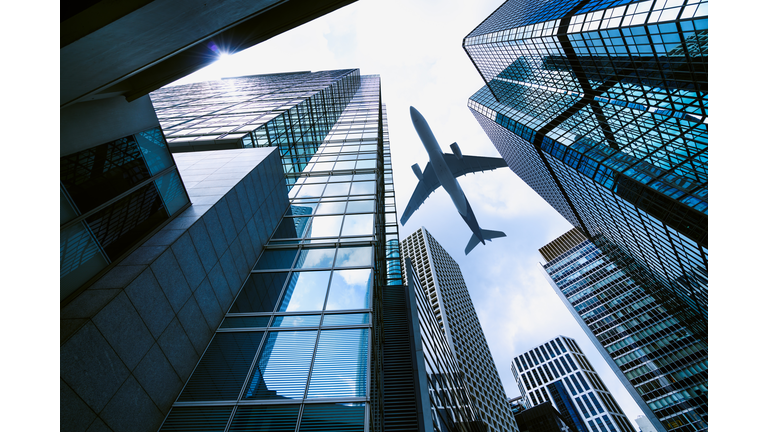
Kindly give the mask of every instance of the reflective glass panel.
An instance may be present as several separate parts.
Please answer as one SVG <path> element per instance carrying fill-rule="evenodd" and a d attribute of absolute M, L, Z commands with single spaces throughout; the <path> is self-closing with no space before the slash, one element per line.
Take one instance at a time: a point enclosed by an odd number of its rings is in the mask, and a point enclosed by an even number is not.
<path fill-rule="evenodd" d="M 323 319 L 323 326 L 344 325 L 348 325 L 367 324 L 369 321 L 369 313 L 354 313 L 352 314 L 326 314 Z"/>
<path fill-rule="evenodd" d="M 335 248 L 314 248 L 312 249 L 302 249 L 296 264 L 296 269 L 325 268 L 331 268 L 333 261 L 335 252 Z"/>
<path fill-rule="evenodd" d="M 254 269 L 256 270 L 279 269 L 289 269 L 292 267 L 294 259 L 298 251 L 297 249 L 270 249 L 264 251 L 264 252 L 258 261 Z"/>
<path fill-rule="evenodd" d="M 287 215 L 299 216 L 312 215 L 313 209 L 317 207 L 317 203 L 303 203 L 299 204 L 290 205 Z"/>
<path fill-rule="evenodd" d="M 361 215 L 347 215 L 344 220 L 344 223 L 341 235 L 343 236 L 362 235 L 373 235 L 373 231 L 374 219 L 372 214 L 363 214 Z"/>
<path fill-rule="evenodd" d="M 284 296 L 279 308 L 279 312 L 301 311 L 322 310 L 323 305 L 330 275 L 330 271 L 317 271 L 313 272 L 294 272 L 291 276 L 287 285 Z"/>
<path fill-rule="evenodd" d="M 238 407 L 229 430 L 231 432 L 294 432 L 295 430 L 300 405 L 259 405 L 255 406 L 242 406 Z M 201 430 L 195 428 L 195 432 L 200 432 Z"/>
<path fill-rule="evenodd" d="M 371 285 L 372 273 L 371 269 L 351 269 L 349 270 L 338 270 L 334 271 L 327 302 L 326 310 L 364 309 L 369 307 L 370 285 Z"/>
<path fill-rule="evenodd" d="M 339 202 L 323 202 L 319 204 L 316 214 L 320 215 L 321 214 L 339 214 L 344 213 L 346 203 L 344 200 Z"/>
<path fill-rule="evenodd" d="M 342 221 L 342 216 L 317 216 L 313 218 L 313 220 L 307 237 L 334 237 L 339 235 L 339 233 Z"/>
<path fill-rule="evenodd" d="M 307 228 L 310 217 L 301 217 L 291 218 L 285 217 L 281 222 L 274 234 L 273 233 L 272 239 L 294 238 L 302 238 Z"/>
<path fill-rule="evenodd" d="M 351 183 L 332 183 L 328 184 L 324 192 L 324 196 L 344 196 L 348 195 Z"/>
<path fill-rule="evenodd" d="M 290 331 L 270 332 L 261 352 L 245 395 L 249 399 L 299 399 L 303 397 L 317 333 L 314 329 L 310 331 Z"/>
<path fill-rule="evenodd" d="M 348 206 L 347 213 L 373 213 L 375 208 L 375 202 L 372 200 L 363 200 L 361 201 L 350 201 Z"/>
<path fill-rule="evenodd" d="M 238 397 L 264 333 L 260 332 L 241 332 L 237 333 L 217 333 L 178 399 L 179 401 L 234 400 Z"/>
<path fill-rule="evenodd" d="M 309 404 L 305 405 L 300 426 L 300 432 L 318 432 L 323 431 L 332 432 L 363 432 L 364 426 L 365 404 L 353 404 Z"/>
<path fill-rule="evenodd" d="M 296 195 L 297 198 L 308 197 L 317 197 L 321 195 L 325 186 L 324 184 L 314 185 L 316 184 L 304 184 Z"/>
<path fill-rule="evenodd" d="M 271 326 L 272 327 L 315 327 L 319 325 L 320 321 L 320 315 L 300 315 L 296 316 L 276 316 Z"/>
<path fill-rule="evenodd" d="M 174 164 L 174 162 L 167 147 L 162 133 L 159 127 L 136 134 L 134 136 L 152 175 L 155 175 Z"/>
<path fill-rule="evenodd" d="M 229 311 L 231 313 L 254 312 L 272 312 L 275 308 L 275 304 L 282 291 L 285 280 L 288 276 L 288 272 L 283 272 L 279 273 L 252 273 L 245 282 L 243 288 Z"/>
<path fill-rule="evenodd" d="M 347 329 L 343 330 L 325 330 L 321 331 L 314 363 L 307 397 L 360 397 L 366 395 L 366 381 L 368 346 L 368 329 Z"/>
<path fill-rule="evenodd" d="M 368 246 L 364 246 L 360 247 L 343 247 L 339 248 L 336 260 L 335 267 L 347 267 L 368 266 L 372 265 L 372 247 Z"/>
<path fill-rule="evenodd" d="M 364 182 L 354 182 L 351 189 L 350 194 L 352 195 L 371 194 L 375 194 L 375 181 L 368 181 Z"/>

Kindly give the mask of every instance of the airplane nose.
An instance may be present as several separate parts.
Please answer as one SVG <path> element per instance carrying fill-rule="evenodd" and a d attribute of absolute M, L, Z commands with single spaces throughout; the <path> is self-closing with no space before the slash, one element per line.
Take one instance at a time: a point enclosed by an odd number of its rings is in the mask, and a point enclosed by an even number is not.
<path fill-rule="evenodd" d="M 410 106 L 410 115 L 412 119 L 412 121 L 414 120 L 423 118 L 423 117 L 419 112 L 419 111 L 412 106 Z"/>

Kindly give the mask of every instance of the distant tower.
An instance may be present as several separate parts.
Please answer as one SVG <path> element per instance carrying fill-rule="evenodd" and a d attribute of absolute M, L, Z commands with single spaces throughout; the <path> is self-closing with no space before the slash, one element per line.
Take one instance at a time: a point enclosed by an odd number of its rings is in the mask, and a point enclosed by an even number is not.
<path fill-rule="evenodd" d="M 574 339 L 560 336 L 514 358 L 512 364 L 512 370 L 520 388 L 525 390 L 523 397 L 529 408 L 549 401 L 570 422 L 569 426 L 579 432 L 604 432 L 608 430 L 619 432 L 635 432 L 633 427 Z"/>
<path fill-rule="evenodd" d="M 600 250 L 577 229 L 573 229 L 539 250 L 547 262 L 543 266 L 550 284 L 638 404 L 656 431 L 700 431 L 708 429 L 708 356 L 706 323 L 701 323 L 685 304 L 665 290 L 647 281 L 646 274 L 632 258 L 617 248 L 603 246 Z M 600 236 L 594 242 L 602 241 Z"/>
<path fill-rule="evenodd" d="M 410 258 L 421 285 L 425 289 L 438 322 L 445 334 L 465 379 L 473 404 L 477 407 L 483 421 L 488 424 L 489 431 L 518 431 L 513 412 L 507 398 L 474 308 L 465 282 L 458 265 L 454 260 L 426 229 L 422 227 L 401 242 L 403 258 Z"/>

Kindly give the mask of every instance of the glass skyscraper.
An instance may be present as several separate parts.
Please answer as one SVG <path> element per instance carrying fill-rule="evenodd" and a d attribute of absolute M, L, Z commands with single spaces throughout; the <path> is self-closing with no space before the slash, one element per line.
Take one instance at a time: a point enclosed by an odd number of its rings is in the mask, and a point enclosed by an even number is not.
<path fill-rule="evenodd" d="M 253 430 L 381 430 L 382 421 L 381 300 L 385 287 L 403 285 L 396 245 L 398 238 L 385 109 L 381 102 L 379 76 L 359 76 L 356 70 L 343 75 L 356 77 L 358 85 L 312 156 L 291 153 L 295 143 L 288 142 L 282 160 L 307 165 L 297 173 L 294 166 L 285 169 L 292 178 L 289 209 L 275 231 L 164 422 L 161 430 L 180 430 L 200 422 L 226 431 Z M 290 137 L 295 138 L 303 117 L 299 116 Z M 291 119 L 292 107 L 281 113 Z M 272 129 L 266 121 L 267 135 Z M 314 101 L 308 93 L 304 100 Z"/>
<path fill-rule="evenodd" d="M 293 184 L 315 153 L 359 87 L 360 77 L 358 69 L 328 71 L 283 73 L 232 78 L 164 88 L 153 92 L 150 96 L 167 139 L 171 152 L 179 152 L 239 148 L 268 147 L 278 146 L 289 185 Z M 374 133 L 366 130 L 366 138 L 375 139 Z"/>
<path fill-rule="evenodd" d="M 699 319 L 707 318 L 708 266 L 708 178 L 707 159 L 708 119 L 707 102 L 708 22 L 707 1 L 629 0 L 574 0 L 551 2 L 532 0 L 508 0 L 466 37 L 462 45 L 487 84 L 469 99 L 469 108 L 513 171 L 572 223 L 591 238 L 601 235 L 602 247 L 611 248 L 632 257 L 648 276 L 644 282 L 682 300 Z"/>
<path fill-rule="evenodd" d="M 511 366 L 526 405 L 531 407 L 550 402 L 563 417 L 570 428 L 579 432 L 635 432 L 633 427 L 574 339 L 560 336 L 513 358 Z"/>
<path fill-rule="evenodd" d="M 690 317 L 683 315 L 687 310 L 674 303 L 675 298 L 663 296 L 664 292 L 653 292 L 635 280 L 642 275 L 630 256 L 602 252 L 577 229 L 573 229 L 540 250 L 547 262 L 543 266 L 551 285 L 593 342 L 656 429 L 679 432 L 708 430 L 708 357 L 706 325 L 692 327 Z"/>
<path fill-rule="evenodd" d="M 447 342 L 466 383 L 467 392 L 482 421 L 486 423 L 489 431 L 503 431 L 514 432 L 518 430 L 511 407 L 508 401 L 465 282 L 458 264 L 426 229 L 422 227 L 407 237 L 401 244 L 403 257 L 411 260 L 420 286 L 429 302 L 429 307 Z M 436 382 L 435 387 L 440 388 Z"/>

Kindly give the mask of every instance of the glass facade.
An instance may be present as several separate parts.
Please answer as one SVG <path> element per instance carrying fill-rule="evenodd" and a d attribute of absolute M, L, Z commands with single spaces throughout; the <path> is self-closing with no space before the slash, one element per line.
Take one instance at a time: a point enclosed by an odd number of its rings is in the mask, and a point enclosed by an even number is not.
<path fill-rule="evenodd" d="M 667 431 L 700 431 L 708 429 L 708 356 L 706 322 L 694 321 L 685 304 L 677 302 L 662 289 L 655 289 L 647 283 L 639 283 L 643 278 L 642 268 L 634 265 L 632 258 L 604 243 L 600 248 L 581 235 L 571 241 L 572 247 L 547 262 L 544 267 L 552 285 L 587 333 L 593 335 L 593 342 L 604 348 L 602 352 L 609 364 L 613 363 L 626 380 L 622 380 L 641 406 L 645 404 L 652 413 L 645 413 L 649 419 L 657 419 Z"/>
<path fill-rule="evenodd" d="M 567 425 L 573 430 L 580 432 L 635 432 L 633 427 L 574 339 L 560 336 L 516 357 L 512 361 L 511 368 L 523 396 L 524 403 L 528 408 L 549 403 L 558 411 Z"/>
<path fill-rule="evenodd" d="M 357 70 L 343 75 L 357 77 L 359 87 L 313 153 L 296 174 L 293 162 L 283 165 L 292 185 L 289 194 L 291 205 L 270 239 L 160 430 L 185 430 L 200 421 L 216 423 L 215 430 L 367 431 L 381 429 L 381 370 L 380 353 L 381 292 L 389 285 L 403 285 L 397 249 L 398 237 L 386 116 L 381 100 L 379 76 L 359 76 Z M 289 142 L 286 148 L 297 148 Z"/>
<path fill-rule="evenodd" d="M 480 419 L 487 425 L 488 431 L 518 431 L 517 427 L 497 370 L 460 268 L 455 261 L 423 226 L 404 240 L 401 245 L 403 256 L 413 262 L 415 277 L 418 281 L 425 297 L 429 299 L 429 309 L 443 334 L 463 376 L 472 405 L 476 408 Z"/>
<path fill-rule="evenodd" d="M 673 294 L 687 302 L 700 316 L 707 318 L 708 113 L 707 108 L 708 21 L 706 1 L 616 0 L 545 2 L 533 0 L 509 0 L 466 37 L 462 45 L 487 84 L 469 99 L 469 108 L 512 169 L 575 226 L 582 228 L 591 238 L 599 234 L 633 258 Z"/>
<path fill-rule="evenodd" d="M 164 88 L 151 93 L 150 97 L 172 152 L 194 151 L 232 148 L 279 147 L 288 186 L 297 180 L 360 87 L 359 69 L 331 71 L 286 73 L 232 78 Z M 375 141 L 378 135 L 371 131 L 352 130 L 349 139 L 364 138 L 355 134 L 365 133 L 366 142 Z M 316 170 L 329 170 L 321 164 Z"/>
<path fill-rule="evenodd" d="M 86 149 L 60 158 L 60 282 L 61 300 L 65 301 L 84 284 L 112 263 L 119 260 L 163 224 L 191 204 L 162 133 L 158 127 Z"/>

